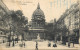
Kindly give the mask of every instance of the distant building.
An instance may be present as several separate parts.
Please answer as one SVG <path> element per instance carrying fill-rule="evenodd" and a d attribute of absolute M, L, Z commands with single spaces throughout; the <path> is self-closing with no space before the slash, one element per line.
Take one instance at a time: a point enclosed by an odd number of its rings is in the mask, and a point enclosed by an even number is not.
<path fill-rule="evenodd" d="M 32 16 L 32 21 L 30 22 L 31 26 L 31 28 L 29 30 L 29 34 L 30 38 L 35 39 L 37 39 L 38 33 L 39 35 L 41 40 L 42 39 L 46 37 L 44 37 L 45 35 L 44 29 L 45 23 L 45 17 L 44 13 L 40 8 L 39 2 L 37 8 L 33 13 Z"/>

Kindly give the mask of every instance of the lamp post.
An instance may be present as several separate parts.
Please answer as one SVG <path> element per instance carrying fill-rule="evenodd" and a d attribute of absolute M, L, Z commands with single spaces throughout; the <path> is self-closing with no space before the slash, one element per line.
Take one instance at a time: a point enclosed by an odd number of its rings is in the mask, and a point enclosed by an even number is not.
<path fill-rule="evenodd" d="M 68 31 L 69 29 L 68 34 L 68 47 L 70 47 L 70 28 L 69 28 L 71 24 L 71 16 L 70 15 L 69 20 Z"/>
<path fill-rule="evenodd" d="M 13 44 L 12 45 L 14 48 L 15 44 L 15 27 L 16 26 L 12 25 L 12 31 L 13 29 L 12 34 L 13 35 L 12 38 Z"/>
<path fill-rule="evenodd" d="M 12 36 L 13 43 L 13 47 L 15 45 L 14 42 L 15 37 L 14 39 L 14 32 L 13 34 L 13 38 Z"/>
<path fill-rule="evenodd" d="M 9 25 L 10 26 L 10 30 L 9 41 L 9 45 L 10 47 L 11 37 L 11 26 Z"/>
<path fill-rule="evenodd" d="M 16 32 L 17 40 L 16 38 L 17 42 L 18 44 L 18 34 L 17 30 L 18 32 L 17 28 L 18 30 L 17 26 L 16 29 L 15 28 Z"/>
<path fill-rule="evenodd" d="M 17 44 L 18 42 L 18 34 L 17 36 Z"/>

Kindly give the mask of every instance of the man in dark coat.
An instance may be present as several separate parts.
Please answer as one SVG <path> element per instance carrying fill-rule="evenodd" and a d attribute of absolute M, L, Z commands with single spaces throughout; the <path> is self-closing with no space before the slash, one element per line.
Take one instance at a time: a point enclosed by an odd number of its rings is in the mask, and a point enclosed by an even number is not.
<path fill-rule="evenodd" d="M 56 42 L 54 45 L 53 43 L 53 47 L 57 47 Z"/>
<path fill-rule="evenodd" d="M 38 42 L 36 42 L 36 50 L 38 50 Z"/>
<path fill-rule="evenodd" d="M 49 41 L 48 46 L 49 47 L 51 47 L 51 43 Z"/>

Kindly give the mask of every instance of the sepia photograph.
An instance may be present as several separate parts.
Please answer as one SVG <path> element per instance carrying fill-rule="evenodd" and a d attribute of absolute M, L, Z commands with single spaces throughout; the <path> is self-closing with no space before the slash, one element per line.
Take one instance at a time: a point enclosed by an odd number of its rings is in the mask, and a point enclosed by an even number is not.
<path fill-rule="evenodd" d="M 0 0 L 0 50 L 80 50 L 80 0 Z"/>

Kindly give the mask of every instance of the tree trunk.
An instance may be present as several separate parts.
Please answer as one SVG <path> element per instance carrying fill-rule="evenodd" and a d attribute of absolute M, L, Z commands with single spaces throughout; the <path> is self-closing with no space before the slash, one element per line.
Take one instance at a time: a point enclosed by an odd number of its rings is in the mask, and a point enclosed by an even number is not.
<path fill-rule="evenodd" d="M 18 42 L 18 34 L 17 36 L 17 44 Z"/>
<path fill-rule="evenodd" d="M 55 35 L 55 44 L 57 41 L 57 37 Z"/>

